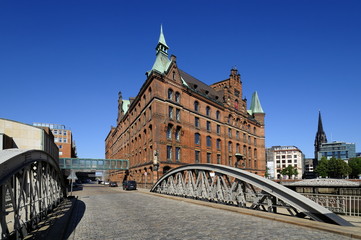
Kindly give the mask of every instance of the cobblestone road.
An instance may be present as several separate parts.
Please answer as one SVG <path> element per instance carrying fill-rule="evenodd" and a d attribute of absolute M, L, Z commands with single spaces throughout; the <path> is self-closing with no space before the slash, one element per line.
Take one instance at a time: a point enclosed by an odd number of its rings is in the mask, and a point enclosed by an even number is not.
<path fill-rule="evenodd" d="M 119 189 L 95 185 L 86 185 L 83 190 L 75 193 L 80 198 L 74 213 L 78 217 L 73 217 L 72 222 L 73 230 L 68 235 L 70 239 L 159 239 L 169 240 L 178 239 L 285 239 L 349 239 L 344 236 L 270 220 L 255 217 L 187 203 L 170 199 L 149 195 L 136 191 L 127 192 Z"/>

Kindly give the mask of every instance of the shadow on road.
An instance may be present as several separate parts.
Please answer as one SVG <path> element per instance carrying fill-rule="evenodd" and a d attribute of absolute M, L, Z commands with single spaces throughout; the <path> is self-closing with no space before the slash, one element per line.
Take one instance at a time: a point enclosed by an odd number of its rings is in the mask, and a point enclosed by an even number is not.
<path fill-rule="evenodd" d="M 84 215 L 84 214 L 86 210 L 86 206 L 84 202 L 80 200 L 76 200 L 75 202 L 67 223 L 64 236 L 63 235 L 63 239 L 68 239 L 69 237 L 76 228 L 79 223 Z"/>

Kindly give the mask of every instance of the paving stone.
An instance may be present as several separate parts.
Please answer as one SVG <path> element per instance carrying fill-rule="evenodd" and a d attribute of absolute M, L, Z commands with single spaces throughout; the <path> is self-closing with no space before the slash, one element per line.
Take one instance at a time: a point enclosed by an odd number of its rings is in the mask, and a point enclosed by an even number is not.
<path fill-rule="evenodd" d="M 84 187 L 83 192 L 79 193 L 79 203 L 74 211 L 75 215 L 72 219 L 70 231 L 68 235 L 70 239 L 156 239 L 160 240 L 179 239 L 289 239 L 350 239 L 345 236 L 284 223 L 203 206 L 191 204 L 186 202 L 153 196 L 134 191 L 127 191 L 95 185 L 90 187 Z"/>

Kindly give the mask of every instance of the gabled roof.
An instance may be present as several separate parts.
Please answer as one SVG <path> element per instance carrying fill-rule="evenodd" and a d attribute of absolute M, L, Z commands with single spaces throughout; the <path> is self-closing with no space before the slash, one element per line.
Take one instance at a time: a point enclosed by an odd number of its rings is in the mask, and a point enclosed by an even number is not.
<path fill-rule="evenodd" d="M 185 85 L 192 90 L 214 101 L 221 103 L 223 98 L 223 93 L 215 91 L 213 88 L 199 80 L 187 73 L 180 69 L 179 70 L 182 80 L 186 83 Z"/>

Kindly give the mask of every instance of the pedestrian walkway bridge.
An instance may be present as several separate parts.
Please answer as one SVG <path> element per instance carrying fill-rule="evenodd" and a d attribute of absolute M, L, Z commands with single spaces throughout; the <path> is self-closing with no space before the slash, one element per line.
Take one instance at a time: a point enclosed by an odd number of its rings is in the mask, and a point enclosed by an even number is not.
<path fill-rule="evenodd" d="M 129 168 L 129 162 L 128 160 L 118 159 L 97 159 L 75 158 L 60 158 L 59 161 L 59 165 L 61 169 L 80 170 L 128 170 Z"/>

